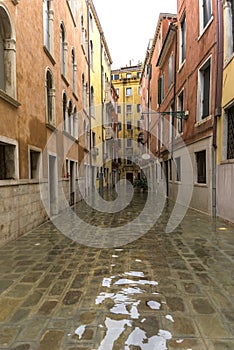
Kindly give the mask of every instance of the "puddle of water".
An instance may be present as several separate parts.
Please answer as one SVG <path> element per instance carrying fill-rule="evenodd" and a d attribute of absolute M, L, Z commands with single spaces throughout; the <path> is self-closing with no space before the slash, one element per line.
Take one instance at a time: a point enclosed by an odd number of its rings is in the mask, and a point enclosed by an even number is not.
<path fill-rule="evenodd" d="M 160 350 L 167 350 L 166 341 L 172 338 L 171 333 L 163 330 L 160 330 L 158 334 L 149 338 L 147 338 L 145 331 L 144 331 L 138 327 L 137 326 L 129 336 L 125 344 L 125 350 L 130 350 L 130 346 L 137 346 L 141 348 L 139 349 L 146 350 L 151 350 L 155 349 Z"/>
<path fill-rule="evenodd" d="M 82 325 L 80 326 L 76 329 L 74 333 L 77 335 L 78 335 L 79 339 L 81 339 L 85 331 L 86 325 Z"/>
<path fill-rule="evenodd" d="M 125 332 L 128 327 L 132 327 L 132 331 L 126 335 L 124 347 L 125 350 L 130 350 L 134 346 L 135 346 L 142 350 L 151 350 L 155 349 L 160 350 L 167 350 L 166 341 L 172 338 L 171 333 L 165 330 L 159 330 L 158 334 L 148 338 L 145 331 L 139 327 L 139 322 L 142 324 L 147 320 L 147 317 L 141 319 L 141 316 L 138 310 L 138 307 L 143 300 L 139 297 L 146 292 L 142 287 L 146 285 L 157 286 L 158 282 L 150 280 L 144 279 L 144 273 L 140 271 L 129 271 L 117 276 L 104 277 L 102 281 L 102 286 L 105 288 L 115 289 L 113 293 L 102 292 L 97 296 L 95 301 L 96 305 L 102 304 L 106 299 L 110 299 L 115 303 L 109 310 L 110 314 L 123 315 L 122 319 L 118 316 L 119 320 L 115 320 L 110 317 L 106 317 L 104 324 L 99 324 L 98 327 L 106 329 L 106 333 L 97 350 L 112 350 L 115 342 Z M 160 310 L 162 304 L 156 301 L 150 300 L 143 304 L 142 307 L 147 306 L 153 310 Z M 75 333 L 81 338 L 84 333 L 86 325 L 82 325 L 76 329 Z M 171 315 L 164 316 L 173 323 L 174 321 Z M 151 295 L 159 294 L 152 291 Z M 129 276 L 135 279 L 124 278 Z M 134 320 L 139 320 L 135 325 Z"/>
<path fill-rule="evenodd" d="M 154 285 L 154 286 L 158 285 L 158 282 L 154 281 L 142 280 L 136 280 L 136 281 L 128 279 L 120 279 L 113 284 L 118 285 L 122 285 L 133 284 L 150 285 Z"/>
<path fill-rule="evenodd" d="M 176 343 L 180 344 L 181 343 L 185 340 L 183 339 L 179 339 L 175 341 L 177 342 Z M 188 350 L 189 350 L 189 349 L 188 348 Z"/>
<path fill-rule="evenodd" d="M 161 308 L 161 304 L 159 302 L 153 301 L 148 301 L 147 304 L 151 309 L 158 310 Z"/>
<path fill-rule="evenodd" d="M 139 271 L 129 271 L 131 272 L 127 272 L 123 275 L 129 276 L 136 277 L 144 277 L 144 273 Z"/>
<path fill-rule="evenodd" d="M 97 297 L 95 301 L 95 303 L 96 305 L 101 304 L 104 300 L 108 298 L 112 298 L 114 295 L 114 293 L 109 293 L 101 292 Z"/>
<path fill-rule="evenodd" d="M 118 258 L 118 255 L 112 255 L 113 258 Z"/>
<path fill-rule="evenodd" d="M 132 324 L 130 320 L 122 319 L 124 320 L 113 320 L 109 318 L 106 318 L 105 323 L 107 330 L 106 334 L 99 347 L 98 350 L 102 350 L 113 349 L 114 342 L 119 338 L 124 331 L 127 326 L 131 327 Z"/>
<path fill-rule="evenodd" d="M 174 322 L 174 320 L 172 316 L 170 315 L 166 315 L 165 318 L 170 321 L 173 322 Z"/>
<path fill-rule="evenodd" d="M 142 260 L 140 259 L 135 259 L 136 262 L 142 262 Z"/>

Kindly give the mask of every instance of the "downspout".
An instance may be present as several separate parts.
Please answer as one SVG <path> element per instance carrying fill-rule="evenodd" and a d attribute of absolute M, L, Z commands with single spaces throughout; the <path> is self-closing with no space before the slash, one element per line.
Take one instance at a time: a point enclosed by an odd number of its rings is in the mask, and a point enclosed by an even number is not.
<path fill-rule="evenodd" d="M 104 123 L 104 106 L 103 89 L 104 89 L 103 82 L 103 75 L 104 73 L 102 63 L 102 56 L 103 52 L 102 41 L 102 33 L 100 33 L 100 48 L 101 66 L 101 119 L 102 117 L 101 121 L 102 139 L 102 170 L 99 174 L 100 178 L 99 187 L 100 194 L 103 195 L 103 181 L 104 175 L 103 173 L 105 160 L 104 162 Z"/>
<path fill-rule="evenodd" d="M 90 70 L 90 19 L 89 21 L 90 15 L 90 9 L 89 0 L 86 1 L 87 5 L 87 25 L 88 31 L 87 36 L 88 46 L 87 44 L 88 54 L 88 95 L 89 111 L 88 115 L 89 121 L 89 135 L 90 157 L 90 162 L 89 179 L 91 179 L 91 188 L 92 186 L 92 151 L 91 153 L 92 147 L 92 139 L 91 134 L 92 130 L 91 119 L 91 115 L 90 113 L 91 109 L 91 105 L 90 86 L 90 79 L 91 75 Z"/>
<path fill-rule="evenodd" d="M 217 173 L 216 175 L 217 169 L 216 157 L 217 145 L 217 118 L 221 117 L 222 113 L 222 97 L 223 75 L 223 49 L 224 41 L 223 37 L 224 33 L 223 26 L 223 11 L 222 0 L 216 0 L 216 14 L 217 18 L 216 25 L 216 69 L 215 101 L 214 120 L 213 131 L 212 154 L 212 215 L 215 219 L 216 215 L 216 207 L 217 203 L 216 192 L 216 179 Z"/>
<path fill-rule="evenodd" d="M 177 70 L 177 50 L 178 40 L 177 36 L 178 30 L 177 32 L 177 27 L 175 26 L 171 23 L 170 25 L 170 29 L 174 31 L 176 36 L 175 43 L 174 62 L 174 78 L 173 97 L 173 105 L 175 109 L 176 101 L 176 96 Z M 172 129 L 171 138 L 172 136 L 171 145 L 171 158 L 173 161 L 174 143 L 174 132 L 175 116 L 176 115 L 172 114 Z"/>

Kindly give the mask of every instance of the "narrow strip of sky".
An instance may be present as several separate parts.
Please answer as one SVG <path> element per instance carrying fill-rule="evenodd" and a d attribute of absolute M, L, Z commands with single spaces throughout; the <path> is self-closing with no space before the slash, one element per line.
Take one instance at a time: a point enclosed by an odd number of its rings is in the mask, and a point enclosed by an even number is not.
<path fill-rule="evenodd" d="M 111 56 L 113 60 L 112 69 L 123 67 L 127 65 L 134 65 L 145 60 L 144 59 L 149 40 L 153 38 L 158 19 L 160 13 L 169 13 L 176 14 L 177 8 L 177 0 L 165 0 L 167 1 L 149 0 L 140 1 L 132 0 L 92 0 L 96 9 L 110 52 Z"/>

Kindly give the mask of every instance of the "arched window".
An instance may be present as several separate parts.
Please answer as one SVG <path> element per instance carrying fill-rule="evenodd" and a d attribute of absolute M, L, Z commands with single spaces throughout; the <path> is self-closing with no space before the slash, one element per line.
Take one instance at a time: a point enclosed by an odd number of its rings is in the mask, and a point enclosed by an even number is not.
<path fill-rule="evenodd" d="M 63 76 L 66 77 L 67 69 L 67 44 L 65 40 L 66 36 L 65 35 L 65 29 L 63 23 L 61 23 L 60 26 L 60 42 L 61 60 L 61 71 Z"/>
<path fill-rule="evenodd" d="M 77 66 L 76 65 L 76 61 L 74 49 L 72 49 L 72 88 L 74 93 L 76 93 L 76 70 Z"/>
<path fill-rule="evenodd" d="M 0 89 L 4 91 L 7 94 L 16 99 L 16 45 L 14 33 L 11 23 L 10 17 L 6 9 L 0 3 Z"/>
<path fill-rule="evenodd" d="M 65 91 L 63 94 L 63 128 L 65 132 L 67 129 L 66 125 L 67 115 L 66 117 L 67 113 L 67 97 Z"/>
<path fill-rule="evenodd" d="M 52 8 L 52 0 L 43 0 L 43 11 L 44 31 L 44 44 L 47 50 L 53 55 L 53 51 L 54 47 L 53 42 L 53 32 L 54 14 Z"/>
<path fill-rule="evenodd" d="M 73 136 L 76 140 L 78 137 L 78 120 L 77 111 L 76 107 L 74 107 L 73 114 Z"/>
<path fill-rule="evenodd" d="M 55 121 L 54 104 L 55 94 L 54 87 L 53 78 L 52 74 L 49 69 L 47 69 L 46 76 L 46 107 L 47 123 L 52 124 L 50 125 L 55 125 Z"/>
<path fill-rule="evenodd" d="M 72 103 L 73 102 L 69 101 L 68 112 L 68 133 L 71 134 L 72 132 L 71 128 L 72 124 L 72 120 L 71 122 L 72 116 Z"/>

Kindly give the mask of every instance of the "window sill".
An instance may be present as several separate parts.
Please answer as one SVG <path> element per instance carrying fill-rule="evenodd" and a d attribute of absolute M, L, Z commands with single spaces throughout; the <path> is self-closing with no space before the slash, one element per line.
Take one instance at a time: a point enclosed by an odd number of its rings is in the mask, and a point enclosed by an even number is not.
<path fill-rule="evenodd" d="M 226 59 L 224 63 L 224 69 L 230 64 L 234 57 L 234 52 L 227 58 Z"/>
<path fill-rule="evenodd" d="M 69 82 L 68 81 L 62 72 L 61 76 L 63 80 L 67 86 L 68 87 L 69 86 Z"/>
<path fill-rule="evenodd" d="M 234 159 L 225 159 L 227 160 L 222 160 L 220 163 L 220 165 L 234 164 Z"/>
<path fill-rule="evenodd" d="M 63 133 L 64 135 L 76 143 L 78 143 L 78 139 L 77 139 L 66 131 L 64 129 Z"/>
<path fill-rule="evenodd" d="M 184 59 L 183 62 L 181 62 L 179 66 L 178 73 L 180 73 L 184 66 L 186 61 L 186 59 Z"/>
<path fill-rule="evenodd" d="M 200 34 L 197 40 L 198 41 L 202 38 L 204 34 L 213 21 L 214 19 L 213 15 L 212 14 L 210 19 L 204 28 L 200 29 Z"/>
<path fill-rule="evenodd" d="M 195 123 L 195 127 L 198 127 L 203 124 L 209 120 L 211 120 L 212 116 L 210 115 L 205 118 L 200 120 Z"/>
<path fill-rule="evenodd" d="M 2 90 L 0 88 L 0 98 L 7 102 L 16 108 L 18 108 L 21 104 L 16 100 L 12 97 Z"/>
<path fill-rule="evenodd" d="M 47 122 L 46 125 L 46 127 L 52 131 L 56 131 L 56 126 L 53 124 Z"/>
<path fill-rule="evenodd" d="M 194 187 L 208 188 L 207 183 L 199 183 L 195 182 L 194 185 Z"/>
<path fill-rule="evenodd" d="M 49 59 L 50 59 L 51 62 L 54 66 L 56 63 L 56 62 L 52 55 L 46 46 L 44 45 L 43 47 L 44 51 Z"/>
<path fill-rule="evenodd" d="M 78 101 L 78 97 L 76 93 L 74 92 L 72 93 L 74 98 Z"/>

